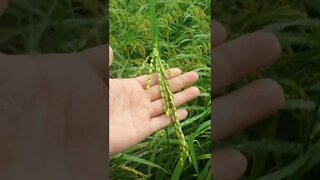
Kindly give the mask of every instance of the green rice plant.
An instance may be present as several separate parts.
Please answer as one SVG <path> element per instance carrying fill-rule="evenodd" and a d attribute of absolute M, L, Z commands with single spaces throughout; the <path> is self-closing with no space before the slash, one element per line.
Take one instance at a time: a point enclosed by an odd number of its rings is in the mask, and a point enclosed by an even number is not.
<path fill-rule="evenodd" d="M 153 51 L 151 57 L 150 70 L 150 74 L 154 71 L 158 73 L 158 77 L 160 86 L 159 86 L 161 94 L 161 96 L 163 100 L 163 108 L 166 115 L 166 116 L 172 120 L 174 125 L 176 136 L 178 137 L 180 144 L 180 150 L 181 152 L 179 161 L 183 166 L 185 157 L 189 157 L 190 159 L 188 146 L 184 135 L 182 131 L 181 126 L 176 114 L 176 109 L 174 101 L 173 94 L 170 90 L 168 76 L 172 75 L 168 73 L 166 73 L 165 68 L 169 69 L 167 64 L 160 57 L 157 45 L 157 43 L 155 43 L 153 49 Z M 147 89 L 148 88 L 150 88 L 151 82 L 151 76 L 149 76 L 148 85 Z M 191 158 L 190 161 L 191 163 Z"/>
<path fill-rule="evenodd" d="M 171 75 L 167 70 L 171 67 L 179 67 L 183 72 L 194 71 L 198 72 L 199 78 L 195 85 L 199 88 L 201 94 L 197 99 L 183 106 L 188 112 L 188 117 L 179 123 L 184 140 L 178 137 L 175 125 L 166 128 L 151 135 L 141 143 L 118 155 L 110 157 L 109 161 L 112 169 L 110 179 L 127 179 L 128 174 L 116 167 L 123 165 L 131 167 L 144 174 L 150 179 L 187 179 L 210 179 L 211 151 L 211 96 L 210 41 L 210 0 L 154 0 L 154 22 L 150 18 L 152 5 L 150 0 L 131 1 L 121 0 L 110 1 L 110 44 L 113 48 L 115 57 L 110 70 L 110 77 L 119 78 L 135 77 L 144 74 L 157 73 L 162 80 L 158 80 L 163 91 L 162 100 L 167 99 L 168 113 L 174 114 L 170 107 L 175 108 L 170 102 L 170 95 L 166 96 L 170 89 L 167 82 Z M 182 142 L 186 142 L 186 153 L 182 153 Z M 156 68 L 157 66 L 162 68 L 162 73 Z M 183 156 L 183 165 L 179 158 Z M 149 78 L 149 89 L 151 84 L 151 78 Z M 191 163 L 187 161 L 188 156 Z"/>
<path fill-rule="evenodd" d="M 146 175 L 141 172 L 140 172 L 137 170 L 131 167 L 123 165 L 123 166 L 118 167 L 121 168 L 121 169 L 129 172 L 134 174 L 137 178 L 147 179 L 147 175 Z"/>
<path fill-rule="evenodd" d="M 163 108 L 166 116 L 172 120 L 174 125 L 176 135 L 178 138 L 180 143 L 179 148 L 180 146 L 180 156 L 179 161 L 183 167 L 186 156 L 189 157 L 191 163 L 191 158 L 189 155 L 189 151 L 187 142 L 181 128 L 181 126 L 176 114 L 176 107 L 174 101 L 174 96 L 170 89 L 169 85 L 169 81 L 168 77 L 172 74 L 166 72 L 166 68 L 168 71 L 169 66 L 160 56 L 159 50 L 158 35 L 158 29 L 156 16 L 155 9 L 155 0 L 150 0 L 150 16 L 152 36 L 152 42 L 153 44 L 152 53 L 147 60 L 150 59 L 149 76 L 147 89 L 149 89 L 151 85 L 151 74 L 155 72 L 158 74 L 159 86 L 161 94 L 163 101 Z"/>

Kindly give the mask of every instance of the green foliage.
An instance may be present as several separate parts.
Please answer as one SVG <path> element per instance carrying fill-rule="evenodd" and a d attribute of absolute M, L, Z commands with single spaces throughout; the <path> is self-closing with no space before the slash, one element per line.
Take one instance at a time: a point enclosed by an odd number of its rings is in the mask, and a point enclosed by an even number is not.
<path fill-rule="evenodd" d="M 175 122 L 173 127 L 169 127 L 166 133 L 164 129 L 151 136 L 143 142 L 123 153 L 110 158 L 111 170 L 122 165 L 128 166 L 146 175 L 151 179 L 177 179 L 180 177 L 184 179 L 194 179 L 199 176 L 203 179 L 211 177 L 210 169 L 211 161 L 211 156 L 207 156 L 211 151 L 211 116 L 210 118 L 211 106 L 210 33 L 210 1 L 193 1 L 189 0 L 185 1 L 176 0 L 149 1 L 145 0 L 135 1 L 129 1 L 120 0 L 116 1 L 110 1 L 110 44 L 113 48 L 115 57 L 110 73 L 111 77 L 125 78 L 134 76 L 139 72 L 143 74 L 147 74 L 153 71 L 160 73 L 160 79 L 159 81 L 162 86 L 162 95 L 166 101 L 164 109 L 168 109 L 167 114 L 174 119 L 174 107 L 166 82 L 166 76 L 169 75 L 163 71 L 169 67 L 178 67 L 185 72 L 193 70 L 198 72 L 200 78 L 196 85 L 201 90 L 201 97 L 185 106 L 189 113 L 188 118 L 181 123 L 181 128 L 179 122 Z M 158 168 L 145 163 L 138 163 L 135 161 L 121 158 L 124 154 L 143 159 L 146 162 L 156 164 L 167 171 L 168 173 Z M 185 158 L 189 152 L 193 162 L 186 161 L 183 165 L 178 154 L 182 153 Z M 111 178 L 114 179 L 120 178 L 121 171 L 118 169 L 111 172 Z M 154 3 L 155 9 L 150 9 L 150 3 Z M 121 178 L 126 178 L 125 173 Z M 148 59 L 147 64 L 144 59 Z M 147 57 L 151 54 L 150 58 Z"/>

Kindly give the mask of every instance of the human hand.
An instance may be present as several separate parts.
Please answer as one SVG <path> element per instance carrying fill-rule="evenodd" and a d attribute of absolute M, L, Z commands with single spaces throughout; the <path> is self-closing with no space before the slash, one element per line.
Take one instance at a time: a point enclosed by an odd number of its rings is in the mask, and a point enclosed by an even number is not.
<path fill-rule="evenodd" d="M 106 152 L 107 144 L 107 109 L 108 101 L 107 96 L 106 71 L 109 65 L 106 60 L 107 46 L 105 45 L 77 53 L 36 55 L 8 55 L 0 53 L 0 179 L 78 179 L 107 179 L 107 164 Z M 0 16 L 8 4 L 8 0 L 0 0 Z"/>
<path fill-rule="evenodd" d="M 146 90 L 148 78 L 147 75 L 129 79 L 110 79 L 109 82 L 110 87 L 109 92 L 109 152 L 111 155 L 127 149 L 132 146 L 140 142 L 156 131 L 166 127 L 172 123 L 171 119 L 167 118 L 164 113 L 162 101 L 159 88 L 157 74 L 152 74 L 152 84 L 150 89 Z M 199 95 L 199 90 L 195 87 L 191 87 L 179 92 L 182 89 L 194 83 L 198 78 L 197 73 L 193 72 L 182 74 L 179 69 L 171 69 L 173 75 L 169 81 L 170 87 L 174 93 L 174 99 L 176 106 L 182 105 L 195 98 Z M 182 120 L 187 117 L 187 111 L 183 109 L 177 109 L 177 119 Z M 111 47 L 109 51 L 110 66 L 113 59 Z"/>
<path fill-rule="evenodd" d="M 33 56 L 25 55 L 8 55 L 0 54 L 0 142 L 1 146 L 0 153 L 0 179 L 107 179 L 106 151 L 107 147 L 107 108 L 108 102 L 107 98 L 106 71 L 108 66 L 106 60 L 106 45 L 78 53 L 62 54 L 53 54 Z"/>
<path fill-rule="evenodd" d="M 224 88 L 242 78 L 257 71 L 263 67 L 274 63 L 281 52 L 281 47 L 276 37 L 270 33 L 264 32 L 257 32 L 243 36 L 237 39 L 223 43 L 226 39 L 226 34 L 224 28 L 218 22 L 213 22 L 212 25 L 214 42 L 212 43 L 213 51 L 213 88 L 213 93 L 216 94 Z M 213 100 L 213 140 L 216 142 L 274 113 L 284 105 L 284 94 L 282 89 L 279 84 L 272 80 L 268 79 L 261 79 L 253 82 L 238 90 L 226 95 L 217 98 Z M 238 150 L 219 150 L 213 154 L 213 172 L 216 180 L 228 180 L 239 179 L 246 170 L 247 163 L 245 158 Z"/>

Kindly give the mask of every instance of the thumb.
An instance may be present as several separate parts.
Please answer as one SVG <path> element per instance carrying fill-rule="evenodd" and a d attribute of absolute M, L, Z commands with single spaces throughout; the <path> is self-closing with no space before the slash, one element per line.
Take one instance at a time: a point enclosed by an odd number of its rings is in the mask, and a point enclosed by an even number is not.
<path fill-rule="evenodd" d="M 108 52 L 106 46 L 108 45 L 101 45 L 99 46 L 84 50 L 85 51 L 79 52 L 80 57 L 81 56 L 83 56 L 95 66 L 98 72 L 100 72 L 105 77 L 108 67 L 107 62 L 107 56 Z M 110 46 L 109 48 L 109 53 L 110 51 Z M 110 54 L 109 57 L 110 59 Z"/>
<path fill-rule="evenodd" d="M 0 0 L 0 17 L 2 15 L 6 8 L 8 4 L 8 0 Z"/>
<path fill-rule="evenodd" d="M 111 47 L 109 45 L 109 67 L 111 65 L 113 58 L 113 51 Z"/>
<path fill-rule="evenodd" d="M 108 68 L 107 63 L 107 61 L 109 61 L 109 65 L 110 66 L 112 62 L 113 56 L 113 52 L 111 47 L 109 45 L 109 50 L 108 52 L 106 48 L 106 45 L 101 45 L 99 46 L 87 49 L 79 53 L 80 56 L 85 56 L 85 58 L 93 64 L 99 72 L 103 74 L 104 77 L 106 72 Z M 106 58 L 108 54 L 109 51 L 109 59 L 109 60 Z"/>

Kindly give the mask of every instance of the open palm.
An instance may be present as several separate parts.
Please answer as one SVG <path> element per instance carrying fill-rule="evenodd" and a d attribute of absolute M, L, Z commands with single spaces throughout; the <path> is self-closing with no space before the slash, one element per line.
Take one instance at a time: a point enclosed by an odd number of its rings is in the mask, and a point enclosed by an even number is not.
<path fill-rule="evenodd" d="M 112 154 L 122 151 L 140 142 L 154 132 L 171 124 L 171 120 L 164 115 L 163 106 L 156 74 L 152 74 L 152 85 L 150 89 L 146 90 L 148 78 L 148 75 L 130 79 L 110 79 L 109 82 L 109 139 L 109 153 Z M 180 69 L 171 69 L 173 76 L 170 77 L 170 87 L 173 92 L 178 92 L 174 96 L 175 104 L 179 106 L 195 98 L 199 95 L 199 91 L 196 87 L 192 87 L 179 92 L 180 90 L 194 83 L 198 78 L 197 73 L 193 72 L 186 73 L 182 75 Z M 177 112 L 178 119 L 181 120 L 187 117 L 187 111 L 183 109 L 179 109 Z M 112 59 L 112 54 L 109 58 Z"/>
<path fill-rule="evenodd" d="M 215 95 L 219 94 L 225 88 L 243 78 L 258 71 L 263 67 L 267 66 L 275 62 L 281 53 L 281 46 L 276 36 L 268 32 L 260 31 L 248 34 L 233 40 L 226 41 L 227 37 L 225 29 L 219 22 L 212 21 L 213 37 L 216 38 L 212 41 L 213 65 L 213 79 L 214 84 L 213 93 Z M 276 81 L 269 79 L 260 79 L 245 85 L 245 86 L 230 93 L 218 97 L 214 99 L 213 108 L 214 113 L 213 116 L 214 122 L 213 130 L 214 134 L 213 139 L 214 143 L 217 143 L 223 139 L 265 118 L 274 113 L 284 105 L 284 93 L 281 87 Z M 229 180 L 240 179 L 246 170 L 247 162 L 244 156 L 238 150 L 220 149 L 214 152 L 213 171 L 216 180 Z M 232 168 L 232 173 L 229 172 Z"/>

